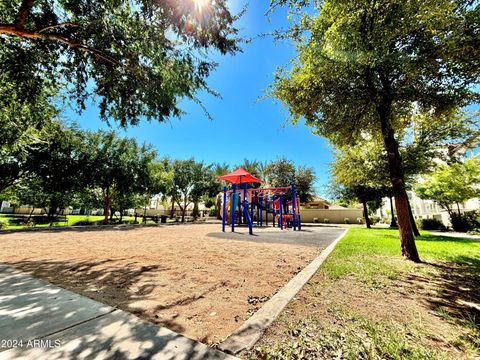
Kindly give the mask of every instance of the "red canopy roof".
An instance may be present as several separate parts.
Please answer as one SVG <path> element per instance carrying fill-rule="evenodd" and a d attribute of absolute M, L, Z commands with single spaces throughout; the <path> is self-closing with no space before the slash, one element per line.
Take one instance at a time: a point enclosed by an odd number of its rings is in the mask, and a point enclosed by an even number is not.
<path fill-rule="evenodd" d="M 238 168 L 233 172 L 222 176 L 218 176 L 217 178 L 223 180 L 229 181 L 229 182 L 237 184 L 253 182 L 254 183 L 261 183 L 262 181 L 251 174 L 244 169 L 242 168 Z"/>

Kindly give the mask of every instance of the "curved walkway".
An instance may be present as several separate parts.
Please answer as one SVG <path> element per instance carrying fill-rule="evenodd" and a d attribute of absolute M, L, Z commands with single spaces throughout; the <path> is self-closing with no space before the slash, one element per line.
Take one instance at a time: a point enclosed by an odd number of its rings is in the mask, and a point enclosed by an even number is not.
<path fill-rule="evenodd" d="M 164 328 L 153 325 L 125 312 L 71 292 L 34 278 L 10 267 L 0 264 L 0 359 L 163 359 L 235 359 L 235 358 Z"/>

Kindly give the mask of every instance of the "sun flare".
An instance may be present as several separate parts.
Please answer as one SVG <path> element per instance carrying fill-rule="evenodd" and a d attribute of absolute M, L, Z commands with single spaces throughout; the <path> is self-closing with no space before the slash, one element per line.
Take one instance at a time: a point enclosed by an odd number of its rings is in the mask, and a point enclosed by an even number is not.
<path fill-rule="evenodd" d="M 193 0 L 194 3 L 197 9 L 197 10 L 201 11 L 210 4 L 210 0 Z"/>

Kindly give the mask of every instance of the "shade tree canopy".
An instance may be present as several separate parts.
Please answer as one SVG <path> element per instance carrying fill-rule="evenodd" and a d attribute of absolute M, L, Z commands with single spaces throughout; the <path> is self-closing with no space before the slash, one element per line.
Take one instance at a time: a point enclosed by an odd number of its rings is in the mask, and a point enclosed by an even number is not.
<path fill-rule="evenodd" d="M 210 166 L 206 166 L 203 162 L 196 162 L 193 158 L 185 160 L 174 160 L 172 164 L 173 172 L 173 189 L 172 198 L 180 208 L 182 216 L 182 222 L 184 222 L 188 205 L 189 206 L 192 202 L 196 207 L 202 196 L 208 191 L 208 188 L 212 179 L 212 174 L 210 171 Z"/>
<path fill-rule="evenodd" d="M 408 114 L 414 106 L 419 108 L 421 113 L 431 113 L 438 117 L 478 100 L 477 88 L 480 72 L 480 56 L 478 44 L 478 36 L 480 6 L 476 2 L 456 0 L 433 1 L 429 0 L 413 1 L 396 0 L 342 1 L 327 0 L 313 3 L 316 11 L 313 15 L 306 14 L 300 17 L 288 31 L 280 34 L 280 38 L 294 41 L 298 55 L 290 64 L 278 72 L 270 93 L 288 108 L 293 122 L 303 119 L 316 133 L 327 138 L 335 145 L 344 146 L 363 142 L 365 132 L 380 138 L 387 155 L 390 181 L 394 192 L 399 224 L 402 254 L 409 260 L 420 261 L 411 228 L 405 184 L 405 165 L 400 153 L 398 135 L 408 124 Z M 273 5 L 287 5 L 295 11 L 311 3 L 306 1 L 273 0 Z"/>
<path fill-rule="evenodd" d="M 119 195 L 123 197 L 127 194 L 148 194 L 151 181 L 151 164 L 156 157 L 156 153 L 149 144 L 139 145 L 134 138 L 124 138 L 112 131 L 107 132 L 103 131 L 88 133 L 87 145 L 89 161 L 88 170 L 88 182 L 92 189 L 98 188 L 101 189 L 105 220 L 107 222 L 110 210 Z"/>
<path fill-rule="evenodd" d="M 142 117 L 163 121 L 168 117 L 181 115 L 179 100 L 185 98 L 199 102 L 195 94 L 199 90 L 211 91 L 205 80 L 216 65 L 207 54 L 212 51 L 230 55 L 239 51 L 238 31 L 235 26 L 236 15 L 232 15 L 226 0 L 205 1 L 183 0 L 176 1 L 164 0 L 135 0 L 131 1 L 91 0 L 48 1 L 42 0 L 8 0 L 0 2 L 0 88 L 15 86 L 15 99 L 10 95 L 9 100 L 30 104 L 43 89 L 48 89 L 77 105 L 77 109 L 84 110 L 88 99 L 97 99 L 102 119 L 116 119 L 121 125 L 136 124 Z"/>

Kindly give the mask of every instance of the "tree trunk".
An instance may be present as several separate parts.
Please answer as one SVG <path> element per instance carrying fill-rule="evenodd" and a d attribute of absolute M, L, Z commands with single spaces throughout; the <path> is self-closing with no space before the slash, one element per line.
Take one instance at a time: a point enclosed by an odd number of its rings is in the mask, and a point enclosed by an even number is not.
<path fill-rule="evenodd" d="M 390 205 L 391 217 L 391 221 L 390 228 L 396 228 L 398 227 L 397 223 L 395 219 L 395 216 L 393 204 L 393 198 L 390 194 L 389 197 Z"/>
<path fill-rule="evenodd" d="M 457 207 L 458 215 L 461 216 L 461 212 L 460 207 L 458 202 L 456 202 Z"/>
<path fill-rule="evenodd" d="M 104 195 L 104 223 L 108 223 L 108 219 L 111 205 L 111 200 L 108 189 L 107 189 L 103 191 Z"/>
<path fill-rule="evenodd" d="M 184 202 L 182 210 L 182 217 L 181 222 L 183 223 L 185 222 L 185 218 L 187 207 L 187 201 L 188 200 L 184 199 Z"/>
<path fill-rule="evenodd" d="M 220 195 L 221 194 L 217 195 L 216 201 L 217 219 L 220 220 L 222 219 L 223 213 L 222 203 L 223 201 L 223 195 L 224 194 Z"/>
<path fill-rule="evenodd" d="M 366 225 L 366 226 L 369 230 L 371 228 L 370 221 L 368 213 L 368 210 L 366 201 L 362 201 L 363 208 L 364 214 Z"/>
<path fill-rule="evenodd" d="M 194 203 L 194 207 L 192 215 L 195 218 L 193 219 L 197 219 L 199 216 L 199 206 L 198 201 L 195 201 Z"/>
<path fill-rule="evenodd" d="M 174 214 L 175 200 L 173 196 L 172 197 L 171 199 L 172 203 L 170 214 L 170 219 L 173 219 L 174 218 Z"/>
<path fill-rule="evenodd" d="M 53 226 L 54 218 L 54 216 L 56 212 L 56 207 L 52 206 L 49 209 L 48 214 L 49 226 Z"/>
<path fill-rule="evenodd" d="M 420 232 L 419 231 L 412 211 L 410 202 L 408 202 L 408 207 L 411 224 L 412 226 L 412 230 L 415 236 L 416 237 L 420 236 Z"/>
<path fill-rule="evenodd" d="M 403 164 L 399 151 L 399 146 L 395 136 L 391 122 L 392 118 L 392 111 L 391 107 L 392 101 L 387 92 L 382 99 L 382 104 L 377 108 L 379 116 L 385 149 L 387 153 L 390 175 L 397 213 L 400 237 L 402 255 L 406 258 L 415 262 L 420 262 L 420 260 L 416 246 L 408 208 L 409 207 L 408 198 L 405 187 Z"/>

